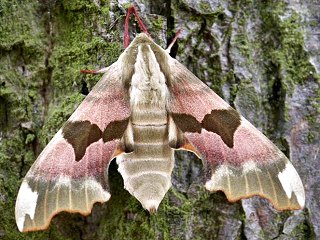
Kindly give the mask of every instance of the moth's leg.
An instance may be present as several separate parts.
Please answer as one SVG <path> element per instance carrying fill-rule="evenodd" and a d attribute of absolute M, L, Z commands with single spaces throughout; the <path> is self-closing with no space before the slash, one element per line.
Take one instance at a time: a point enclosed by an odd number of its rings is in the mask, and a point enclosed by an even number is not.
<path fill-rule="evenodd" d="M 125 21 L 124 38 L 124 47 L 126 48 L 128 47 L 130 43 L 129 28 L 129 22 L 131 13 L 133 13 L 137 21 L 140 28 L 144 33 L 150 37 L 150 36 L 149 32 L 148 32 L 146 27 L 139 16 L 139 15 L 135 7 L 134 6 L 130 6 L 132 7 L 129 7 L 127 13 Z"/>
<path fill-rule="evenodd" d="M 192 152 L 197 155 L 197 157 L 201 159 L 201 155 L 200 154 L 190 143 L 184 136 L 183 132 L 177 127 L 173 120 L 171 116 L 169 116 L 168 123 L 168 127 L 169 145 L 170 147 L 175 150 L 184 150 Z"/>
<path fill-rule="evenodd" d="M 134 140 L 132 124 L 131 120 L 130 120 L 127 127 L 121 140 L 123 150 L 125 153 L 129 153 L 134 151 Z"/>
<path fill-rule="evenodd" d="M 170 52 L 172 47 L 181 33 L 182 29 L 180 28 L 176 33 L 174 38 L 169 45 L 166 50 L 169 54 Z"/>
<path fill-rule="evenodd" d="M 169 116 L 168 123 L 168 130 L 169 146 L 174 149 L 178 149 L 182 147 L 183 147 L 184 143 L 185 143 L 185 139 L 181 130 L 179 129 L 178 129 L 171 116 Z"/>
<path fill-rule="evenodd" d="M 108 67 L 105 68 L 92 70 L 81 69 L 80 72 L 86 74 L 96 74 L 105 73 L 107 71 Z"/>

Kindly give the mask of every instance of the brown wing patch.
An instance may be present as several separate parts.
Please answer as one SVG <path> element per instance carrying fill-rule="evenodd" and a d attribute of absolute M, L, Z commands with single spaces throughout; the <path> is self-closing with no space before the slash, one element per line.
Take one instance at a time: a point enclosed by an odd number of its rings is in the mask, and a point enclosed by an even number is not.
<path fill-rule="evenodd" d="M 231 107 L 229 109 L 213 110 L 209 114 L 205 115 L 201 123 L 198 122 L 197 119 L 190 115 L 186 114 L 180 114 L 172 113 L 172 117 L 175 123 L 182 132 L 196 133 L 201 133 L 201 128 L 205 129 L 209 132 L 212 132 L 218 134 L 226 145 L 231 149 L 234 145 L 234 136 L 236 129 L 241 125 L 241 119 L 239 113 Z"/>
<path fill-rule="evenodd" d="M 128 118 L 121 121 L 114 121 L 109 124 L 106 128 L 103 133 L 97 125 L 93 124 L 88 121 L 78 121 L 72 122 L 68 121 L 62 129 L 62 133 L 64 138 L 71 144 L 74 150 L 75 156 L 75 161 L 80 161 L 85 154 L 86 150 L 88 146 L 102 138 L 104 142 L 107 142 L 119 139 L 123 136 L 128 124 Z"/>
<path fill-rule="evenodd" d="M 104 143 L 105 142 L 111 141 L 113 140 L 120 139 L 123 135 L 128 125 L 129 119 L 130 118 L 126 118 L 126 119 L 119 121 L 114 121 L 108 124 L 102 135 Z"/>
<path fill-rule="evenodd" d="M 240 125 L 241 123 L 241 119 L 239 113 L 231 107 L 228 109 L 216 110 L 212 110 L 211 113 L 206 115 L 203 120 L 201 124 L 203 128 L 210 132 L 213 132 L 219 135 L 227 146 L 231 148 L 234 146 L 234 134 L 236 130 Z"/>
<path fill-rule="evenodd" d="M 192 116 L 187 114 L 180 114 L 172 113 L 172 117 L 175 123 L 182 132 L 196 132 L 200 133 L 202 128 L 200 123 Z"/>
<path fill-rule="evenodd" d="M 75 155 L 75 159 L 76 161 L 80 161 L 83 157 L 85 154 L 87 147 L 93 143 L 97 141 L 102 137 L 102 133 L 100 129 L 96 124 L 92 124 L 88 121 L 79 121 L 71 122 L 67 121 L 62 130 L 63 137 L 71 144 L 74 150 Z"/>

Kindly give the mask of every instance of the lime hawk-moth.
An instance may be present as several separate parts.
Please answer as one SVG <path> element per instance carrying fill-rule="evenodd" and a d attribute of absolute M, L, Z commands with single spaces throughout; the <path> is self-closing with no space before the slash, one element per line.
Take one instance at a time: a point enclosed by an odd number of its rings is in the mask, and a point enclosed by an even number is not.
<path fill-rule="evenodd" d="M 210 191 L 223 191 L 231 202 L 256 195 L 269 199 L 277 210 L 303 208 L 305 201 L 305 195 L 303 186 L 299 176 L 292 164 L 274 144 L 180 63 L 169 55 L 170 48 L 165 50 L 155 43 L 149 36 L 134 7 L 129 7 L 125 27 L 125 50 L 117 61 L 110 66 L 94 73 L 104 73 L 102 78 L 41 153 L 23 180 L 17 197 L 15 214 L 17 225 L 20 231 L 31 231 L 45 229 L 49 224 L 53 216 L 62 211 L 77 212 L 85 215 L 90 213 L 94 202 L 107 202 L 110 197 L 107 175 L 109 163 L 115 158 L 124 181 L 124 187 L 150 212 L 155 212 L 171 184 L 171 175 L 174 165 L 174 150 L 186 150 L 194 153 L 204 162 L 206 179 L 205 188 Z M 129 46 L 128 24 L 130 13 L 134 13 L 141 28 L 145 33 L 138 34 Z"/>

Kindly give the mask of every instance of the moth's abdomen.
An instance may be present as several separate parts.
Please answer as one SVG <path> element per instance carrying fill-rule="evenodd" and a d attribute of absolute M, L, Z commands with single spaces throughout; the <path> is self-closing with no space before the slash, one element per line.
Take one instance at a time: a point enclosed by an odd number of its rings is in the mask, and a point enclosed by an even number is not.
<path fill-rule="evenodd" d="M 154 108 L 147 111 L 144 109 L 137 110 L 133 112 L 131 123 L 132 123 L 132 131 L 134 143 L 134 151 L 128 154 L 125 154 L 117 158 L 117 162 L 119 166 L 119 170 L 124 180 L 124 187 L 134 196 L 140 201 L 144 208 L 151 212 L 156 211 L 158 206 L 171 185 L 171 174 L 174 163 L 174 155 L 173 151 L 168 144 L 168 135 L 167 114 L 164 109 Z"/>

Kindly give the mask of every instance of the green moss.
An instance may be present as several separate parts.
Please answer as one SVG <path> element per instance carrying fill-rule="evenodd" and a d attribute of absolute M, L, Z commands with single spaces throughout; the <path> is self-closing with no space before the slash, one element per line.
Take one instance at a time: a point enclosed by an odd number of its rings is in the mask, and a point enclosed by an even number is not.
<path fill-rule="evenodd" d="M 15 216 L 14 212 L 15 200 L 18 189 L 21 182 L 21 176 L 18 174 L 24 175 L 29 167 L 20 164 L 21 162 L 26 164 L 32 156 L 33 158 L 34 155 L 31 148 L 26 147 L 24 142 L 22 141 L 23 137 L 23 133 L 20 129 L 13 132 L 9 139 L 2 140 L 0 144 L 0 209 L 1 213 L 0 218 L 0 231 L 4 233 L 4 239 L 35 239 L 44 238 L 46 234 L 41 233 L 33 236 L 38 236 L 36 237 L 27 238 L 26 236 L 14 230 L 16 227 L 14 216 Z"/>
<path fill-rule="evenodd" d="M 166 19 L 160 16 L 155 17 L 157 18 L 153 18 L 153 21 L 151 22 L 153 31 L 152 32 L 158 33 L 163 30 Z"/>
<path fill-rule="evenodd" d="M 4 239 L 25 239 L 25 235 L 18 233 L 14 217 L 14 210 L 15 200 L 21 181 L 21 176 L 25 174 L 30 165 L 30 159 L 34 157 L 32 145 L 35 138 L 34 132 L 21 128 L 21 123 L 32 121 L 35 115 L 40 115 L 32 105 L 33 101 L 37 99 L 38 92 L 35 89 L 39 86 L 39 82 L 33 81 L 36 74 L 33 71 L 43 65 L 42 60 L 42 56 L 44 52 L 43 43 L 45 39 L 43 31 L 36 27 L 40 20 L 35 13 L 39 5 L 37 1 L 1 1 L 0 6 L 0 20 L 1 24 L 0 29 L 0 76 L 1 81 L 0 90 L 0 105 L 1 111 L 0 122 L 0 212 L 0 231 Z"/>
<path fill-rule="evenodd" d="M 133 3 L 131 2 L 127 3 L 122 4 L 122 7 L 127 10 L 127 9 L 133 5 Z"/>
<path fill-rule="evenodd" d="M 311 77 L 310 81 L 314 81 L 316 86 L 313 97 L 312 94 L 306 101 L 306 106 L 308 106 L 305 117 L 307 120 L 310 127 L 310 131 L 308 133 L 308 137 L 307 135 L 308 142 L 312 144 L 317 142 L 318 141 L 320 129 L 320 127 L 318 123 L 318 118 L 320 115 L 320 76 L 315 76 L 314 80 Z"/>
<path fill-rule="evenodd" d="M 84 95 L 77 93 L 74 94 L 70 96 L 64 97 L 62 98 L 64 99 L 58 99 L 59 104 L 55 104 L 54 106 L 49 108 L 49 112 L 47 114 L 48 116 L 45 122 L 45 123 L 40 131 L 39 137 L 39 141 L 43 147 L 44 146 L 51 140 L 51 139 L 58 130 L 58 129 L 62 127 L 63 123 L 69 118 L 76 108 L 81 102 L 84 98 Z"/>
<path fill-rule="evenodd" d="M 28 0 L 21 4 L 20 1 L 10 1 L 2 0 L 0 4 L 1 13 L 0 18 L 1 25 L 0 26 L 0 48 L 8 50 L 14 46 L 25 42 L 27 46 L 34 46 L 41 45 L 42 40 L 40 36 L 44 33 L 38 31 L 38 28 L 34 28 L 33 26 L 38 20 L 36 17 L 35 11 L 38 5 L 36 1 Z"/>
<path fill-rule="evenodd" d="M 271 62 L 278 71 L 283 80 L 283 86 L 288 92 L 292 92 L 295 84 L 305 82 L 311 71 L 314 72 L 314 68 L 309 61 L 309 57 L 307 53 L 304 49 L 304 42 L 303 31 L 301 28 L 301 20 L 299 15 L 294 12 L 288 13 L 285 4 L 281 2 L 270 2 L 268 5 L 261 8 L 261 13 L 263 20 L 262 30 L 264 34 L 271 33 L 273 38 L 266 39 L 266 41 L 263 46 L 267 62 Z"/>
<path fill-rule="evenodd" d="M 31 120 L 33 116 L 29 106 L 31 105 L 30 99 L 21 95 L 12 89 L 13 86 L 8 85 L 0 89 L 0 98 L 5 102 L 3 111 L 6 113 L 5 125 L 6 127 L 1 129 L 0 136 L 1 136 L 0 147 L 0 210 L 2 213 L 0 216 L 0 230 L 4 235 L 4 239 L 43 239 L 48 237 L 48 233 L 44 232 L 25 234 L 19 233 L 17 229 L 14 217 L 15 201 L 22 178 L 35 160 L 35 155 L 33 146 L 36 136 L 32 129 L 25 129 L 20 126 L 20 123 Z"/>
<path fill-rule="evenodd" d="M 249 37 L 248 29 L 247 31 L 248 24 L 247 22 L 249 17 L 248 17 L 246 12 L 239 9 L 237 10 L 240 12 L 236 13 L 239 15 L 237 24 L 238 24 L 237 28 L 239 28 L 235 31 L 234 31 L 232 36 L 230 36 L 231 38 L 231 42 L 232 46 L 234 46 L 239 53 L 245 60 L 244 65 L 245 63 L 245 67 L 254 63 L 252 57 L 254 49 L 256 49 L 255 43 L 249 40 L 248 35 Z M 237 63 L 241 64 L 241 62 Z"/>
<path fill-rule="evenodd" d="M 62 1 L 63 6 L 65 10 L 74 11 L 78 11 L 82 9 L 90 10 L 92 8 L 97 8 L 97 7 L 92 1 L 88 0 L 69 0 L 67 1 Z"/>
<path fill-rule="evenodd" d="M 25 144 L 29 144 L 33 142 L 35 140 L 36 136 L 33 134 L 27 134 L 25 142 Z"/>
<path fill-rule="evenodd" d="M 56 28 L 60 30 L 55 36 L 54 40 L 55 44 L 55 49 L 50 60 L 50 66 L 52 67 L 53 71 L 52 75 L 54 87 L 63 91 L 67 90 L 68 92 L 76 84 L 80 84 L 81 79 L 89 78 L 91 77 L 81 75 L 79 70 L 85 68 L 94 69 L 107 66 L 116 61 L 122 50 L 120 42 L 111 43 L 100 36 L 96 36 L 95 29 L 84 27 L 95 23 L 87 23 L 88 19 L 92 19 L 93 22 L 97 13 L 91 9 L 75 14 L 67 9 L 57 9 Z M 102 19 L 107 20 L 106 16 Z"/>
<path fill-rule="evenodd" d="M 209 11 L 210 12 L 212 10 L 209 2 L 205 1 L 200 1 L 199 6 L 200 10 L 205 12 Z"/>

